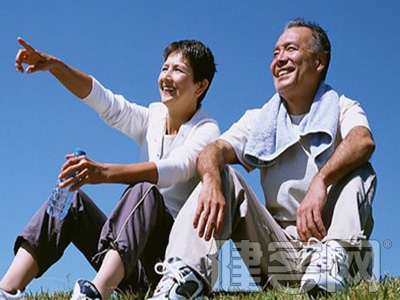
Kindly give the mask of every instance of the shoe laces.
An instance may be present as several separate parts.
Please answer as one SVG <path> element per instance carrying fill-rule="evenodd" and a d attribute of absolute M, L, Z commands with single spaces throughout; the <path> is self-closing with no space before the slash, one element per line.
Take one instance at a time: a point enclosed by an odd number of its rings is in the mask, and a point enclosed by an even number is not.
<path fill-rule="evenodd" d="M 322 248 L 323 244 L 317 239 L 313 237 L 312 237 L 308 239 L 307 244 L 303 246 L 303 248 L 299 251 L 298 260 L 298 264 L 300 269 L 306 267 L 311 263 L 312 264 L 315 259 L 312 259 L 312 257 L 315 252 L 322 253 Z"/>
<path fill-rule="evenodd" d="M 322 243 L 314 238 L 310 238 L 306 247 L 305 251 L 312 251 L 311 258 L 310 267 L 331 272 L 335 275 L 339 274 L 340 272 L 339 266 L 341 265 L 345 267 L 348 265 L 347 260 L 347 254 L 344 248 L 336 242 L 334 247 L 329 243 Z M 320 249 L 320 251 L 316 250 Z"/>
<path fill-rule="evenodd" d="M 160 262 L 155 264 L 155 270 L 158 274 L 163 276 L 156 289 L 156 293 L 158 294 L 163 292 L 164 290 L 168 290 L 172 285 L 176 283 L 179 285 L 183 285 L 186 281 L 184 277 L 184 268 L 178 268 L 174 266 L 167 262 Z"/>
<path fill-rule="evenodd" d="M 335 247 L 329 244 L 326 245 L 327 267 L 334 274 L 332 275 L 337 275 L 343 271 L 347 271 L 349 266 L 348 265 L 348 259 L 346 250 L 341 246 L 339 244 L 335 243 Z"/>

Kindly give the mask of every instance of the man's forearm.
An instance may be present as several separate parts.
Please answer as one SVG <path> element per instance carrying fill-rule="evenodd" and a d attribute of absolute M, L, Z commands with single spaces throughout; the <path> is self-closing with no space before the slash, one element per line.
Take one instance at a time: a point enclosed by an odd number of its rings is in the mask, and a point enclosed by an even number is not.
<path fill-rule="evenodd" d="M 220 177 L 220 173 L 224 166 L 225 162 L 222 152 L 216 143 L 212 143 L 205 148 L 200 154 L 198 158 L 197 165 L 198 174 L 201 180 L 205 179 L 210 180 L 215 180 L 221 183 Z"/>
<path fill-rule="evenodd" d="M 370 132 L 366 127 L 359 126 L 352 129 L 348 134 L 344 140 L 340 143 L 335 151 L 324 167 L 319 171 L 316 177 L 323 181 L 326 186 L 336 183 L 349 173 L 366 163 L 370 158 L 375 149 L 375 145 Z"/>

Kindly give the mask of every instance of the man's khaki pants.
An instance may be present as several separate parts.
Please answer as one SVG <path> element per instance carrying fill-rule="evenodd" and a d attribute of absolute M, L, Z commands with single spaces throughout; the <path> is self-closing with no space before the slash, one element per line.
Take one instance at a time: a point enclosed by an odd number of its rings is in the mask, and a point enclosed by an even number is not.
<path fill-rule="evenodd" d="M 275 288 L 283 282 L 298 280 L 298 276 L 291 275 L 296 268 L 296 264 L 302 244 L 298 239 L 295 223 L 289 224 L 278 224 L 265 207 L 260 203 L 255 194 L 239 173 L 230 167 L 226 167 L 222 173 L 223 186 L 226 205 L 224 224 L 219 240 L 212 239 L 208 241 L 198 237 L 198 232 L 192 225 L 202 184 L 198 185 L 180 212 L 174 224 L 166 252 L 166 260 L 171 257 L 179 257 L 195 271 L 203 277 L 209 288 L 213 286 L 218 276 L 217 272 L 218 268 L 216 257 L 225 240 L 233 239 L 245 264 L 249 267 L 257 260 L 260 262 L 256 276 L 258 284 L 265 286 L 270 282 Z M 323 242 L 334 239 L 344 241 L 350 245 L 357 247 L 363 237 L 368 238 L 373 228 L 372 205 L 376 184 L 376 174 L 369 163 L 346 176 L 341 182 L 329 188 L 327 201 L 322 214 L 325 225 L 328 230 Z M 240 247 L 245 242 L 252 247 Z M 282 272 L 283 267 L 288 272 Z"/>

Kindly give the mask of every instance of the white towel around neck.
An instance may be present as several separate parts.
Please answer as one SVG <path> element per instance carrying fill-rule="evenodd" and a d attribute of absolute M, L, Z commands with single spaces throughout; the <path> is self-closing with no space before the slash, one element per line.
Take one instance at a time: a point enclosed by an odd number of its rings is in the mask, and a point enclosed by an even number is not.
<path fill-rule="evenodd" d="M 339 118 L 339 96 L 331 87 L 323 82 L 321 82 L 314 99 L 309 112 L 303 118 L 298 127 L 300 136 L 294 133 L 292 126 L 290 117 L 287 111 L 285 103 L 277 93 L 263 106 L 255 123 L 245 148 L 244 155 L 247 162 L 256 167 L 268 166 L 274 163 L 275 159 L 287 149 L 299 141 L 301 136 L 311 135 L 310 142 L 311 142 L 310 149 L 311 153 L 319 167 L 323 166 L 332 154 Z"/>

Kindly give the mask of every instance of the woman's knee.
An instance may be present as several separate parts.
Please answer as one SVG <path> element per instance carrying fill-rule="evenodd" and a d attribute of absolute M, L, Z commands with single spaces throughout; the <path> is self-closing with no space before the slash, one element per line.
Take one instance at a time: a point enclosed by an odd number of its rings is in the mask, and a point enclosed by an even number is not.
<path fill-rule="evenodd" d="M 119 204 L 125 206 L 127 210 L 130 206 L 132 209 L 142 207 L 148 207 L 146 208 L 157 207 L 160 205 L 164 206 L 163 198 L 157 187 L 153 184 L 148 182 L 140 182 L 127 188 L 122 196 Z"/>

